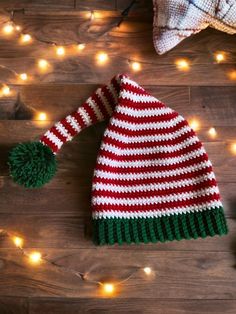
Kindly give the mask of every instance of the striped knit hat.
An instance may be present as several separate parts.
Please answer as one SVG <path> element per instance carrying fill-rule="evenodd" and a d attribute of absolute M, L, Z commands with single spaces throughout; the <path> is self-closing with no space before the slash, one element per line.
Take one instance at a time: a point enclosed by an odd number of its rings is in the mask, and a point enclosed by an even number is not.
<path fill-rule="evenodd" d="M 194 132 L 183 117 L 153 97 L 140 86 L 125 75 L 116 75 L 109 84 L 99 89 L 77 110 L 56 124 L 42 136 L 39 142 L 20 144 L 11 151 L 9 161 L 11 174 L 15 181 L 26 187 L 40 187 L 52 178 L 56 170 L 56 163 L 55 156 L 65 142 L 69 141 L 83 129 L 97 122 L 110 118 L 109 123 L 103 137 L 95 168 L 92 186 L 92 216 L 94 228 L 94 239 L 97 244 L 132 243 L 161 242 L 227 234 L 227 226 L 214 173 L 204 148 Z"/>

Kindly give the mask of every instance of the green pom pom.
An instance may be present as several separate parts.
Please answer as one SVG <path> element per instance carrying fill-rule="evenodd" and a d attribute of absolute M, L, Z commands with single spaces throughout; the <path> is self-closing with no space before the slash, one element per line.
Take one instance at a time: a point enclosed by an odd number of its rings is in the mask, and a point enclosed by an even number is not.
<path fill-rule="evenodd" d="M 30 142 L 17 145 L 10 153 L 9 160 L 10 172 L 12 176 L 14 181 L 23 186 L 27 188 L 38 188 L 49 182 L 56 172 L 57 168 L 56 158 L 52 151 L 49 147 L 44 145 L 40 142 Z"/>

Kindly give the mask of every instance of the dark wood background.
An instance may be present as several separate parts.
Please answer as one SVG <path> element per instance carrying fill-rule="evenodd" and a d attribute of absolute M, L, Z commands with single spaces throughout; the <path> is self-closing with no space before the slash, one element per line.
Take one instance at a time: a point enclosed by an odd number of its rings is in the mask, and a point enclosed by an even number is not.
<path fill-rule="evenodd" d="M 1 9 L 19 9 L 13 18 L 29 33 L 42 40 L 53 40 L 65 44 L 78 40 L 90 42 L 82 53 L 68 57 L 61 61 L 53 56 L 52 47 L 36 42 L 29 46 L 21 46 L 13 39 L 0 38 L 0 64 L 8 66 L 19 72 L 30 72 L 35 78 L 28 84 L 20 86 L 8 71 L 0 69 L 0 81 L 13 84 L 14 93 L 9 98 L 0 98 L 0 226 L 23 236 L 26 240 L 26 248 L 37 248 L 48 258 L 81 271 L 89 271 L 93 279 L 113 278 L 120 280 L 132 272 L 135 267 L 148 265 L 156 269 L 156 276 L 148 281 L 139 273 L 123 285 L 119 295 L 113 299 L 100 298 L 94 285 L 82 283 L 78 278 L 45 265 L 35 268 L 29 265 L 8 240 L 0 238 L 0 313 L 34 314 L 101 313 L 144 313 L 161 314 L 192 313 L 196 314 L 215 313 L 236 314 L 236 308 L 236 194 L 236 158 L 230 150 L 231 143 L 236 140 L 236 81 L 230 79 L 230 71 L 236 71 L 236 37 L 225 34 L 212 29 L 208 29 L 186 40 L 182 44 L 163 56 L 159 56 L 155 53 L 152 42 L 152 0 L 141 1 L 120 28 L 112 30 L 102 37 L 96 38 L 118 21 L 121 11 L 129 4 L 129 0 L 96 1 L 64 0 L 45 0 L 23 1 L 2 0 L 0 4 Z M 105 124 L 94 126 L 83 131 L 73 142 L 65 145 L 58 157 L 59 169 L 57 176 L 42 189 L 26 190 L 14 184 L 9 176 L 6 162 L 9 149 L 18 142 L 35 139 L 57 120 L 78 107 L 99 84 L 106 83 L 113 75 L 122 72 L 127 73 L 155 95 L 187 118 L 197 117 L 202 125 L 198 133 L 212 161 L 220 188 L 230 229 L 229 236 L 152 245 L 100 247 L 95 247 L 91 240 L 90 213 L 90 197 L 91 179 L 98 147 Z M 54 69 L 46 75 L 40 77 L 35 69 L 35 60 L 41 57 L 48 58 Z M 188 57 L 192 65 L 189 72 L 179 72 L 174 65 L 175 58 Z M 109 54 L 109 62 L 104 66 L 97 66 L 94 57 L 102 49 Z M 100 10 L 93 23 L 88 29 L 81 26 L 90 10 Z M 34 111 L 45 111 L 50 120 L 40 124 L 31 119 Z M 142 60 L 142 71 L 133 74 L 126 59 Z M 227 51 L 227 62 L 218 65 L 214 60 L 214 53 L 219 50 Z M 214 140 L 209 138 L 207 131 L 212 126 L 217 129 L 218 135 Z"/>

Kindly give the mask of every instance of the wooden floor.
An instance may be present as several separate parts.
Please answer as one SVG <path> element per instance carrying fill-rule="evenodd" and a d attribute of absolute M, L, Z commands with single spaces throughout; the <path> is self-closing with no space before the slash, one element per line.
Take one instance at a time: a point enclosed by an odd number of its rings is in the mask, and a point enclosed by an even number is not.
<path fill-rule="evenodd" d="M 92 277 L 97 280 L 112 276 L 119 280 L 125 277 L 136 267 L 148 265 L 156 270 L 156 276 L 148 281 L 139 273 L 123 285 L 117 297 L 109 299 L 99 297 L 96 287 L 90 284 L 85 284 L 73 276 L 46 265 L 35 268 L 29 265 L 8 240 L 0 238 L 0 313 L 28 314 L 127 313 L 178 314 L 182 313 L 207 314 L 236 314 L 236 157 L 230 150 L 232 142 L 236 140 L 236 71 L 236 37 L 208 29 L 188 39 L 172 51 L 161 57 L 155 53 L 152 42 L 152 1 L 142 0 L 119 29 L 114 29 L 103 36 L 98 37 L 119 20 L 120 12 L 129 4 L 129 0 L 96 1 L 64 0 L 45 0 L 23 1 L 2 0 L 0 7 L 5 9 L 18 8 L 14 20 L 24 27 L 25 31 L 42 40 L 51 40 L 65 44 L 76 41 L 89 42 L 85 50 L 80 53 L 71 52 L 62 62 L 54 57 L 53 47 L 36 42 L 29 46 L 20 46 L 15 39 L 0 38 L 0 64 L 11 67 L 18 72 L 30 72 L 34 78 L 28 85 L 22 85 L 6 70 L 0 69 L 0 82 L 13 84 L 14 91 L 10 97 L 0 99 L 0 227 L 19 234 L 25 238 L 27 248 L 40 250 L 47 258 L 80 271 L 89 271 Z M 129 73 L 132 78 L 147 88 L 154 95 L 188 119 L 195 118 L 200 122 L 199 135 L 212 161 L 219 184 L 230 229 L 229 236 L 152 245 L 100 247 L 95 247 L 91 240 L 90 213 L 90 198 L 91 178 L 99 144 L 105 124 L 94 126 L 85 130 L 71 143 L 65 145 L 58 157 L 60 170 L 51 183 L 39 190 L 25 190 L 12 182 L 7 169 L 7 155 L 10 148 L 16 143 L 35 139 L 57 120 L 78 107 L 99 84 L 106 83 L 115 73 Z M 48 58 L 52 66 L 51 72 L 40 76 L 35 67 L 36 59 Z M 191 64 L 189 72 L 181 72 L 175 68 L 175 59 L 187 56 Z M 96 65 L 95 54 L 102 50 L 109 54 L 109 62 L 104 66 Z M 36 111 L 45 111 L 50 119 L 44 123 L 37 123 L 31 119 Z M 219 50 L 227 51 L 227 62 L 218 65 L 214 60 L 214 53 Z M 128 59 L 142 61 L 142 71 L 134 73 L 130 68 Z M 84 22 L 90 10 L 100 10 L 89 28 Z M 218 137 L 211 139 L 208 134 L 209 127 L 216 127 Z"/>

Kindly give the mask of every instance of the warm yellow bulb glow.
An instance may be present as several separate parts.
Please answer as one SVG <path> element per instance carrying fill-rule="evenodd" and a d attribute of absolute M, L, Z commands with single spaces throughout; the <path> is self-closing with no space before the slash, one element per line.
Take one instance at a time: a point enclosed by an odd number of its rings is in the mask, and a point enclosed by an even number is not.
<path fill-rule="evenodd" d="M 189 63 L 187 59 L 177 59 L 175 62 L 176 65 L 179 70 L 184 71 L 188 71 L 190 66 L 189 67 Z"/>
<path fill-rule="evenodd" d="M 150 275 L 152 273 L 152 269 L 149 267 L 145 267 L 144 269 L 143 267 L 143 272 L 144 270 L 145 274 Z"/>
<path fill-rule="evenodd" d="M 105 52 L 101 52 L 97 54 L 96 57 L 98 64 L 99 64 L 103 65 L 104 64 L 108 61 L 108 56 Z"/>
<path fill-rule="evenodd" d="M 198 120 L 196 119 L 191 119 L 189 122 L 190 127 L 195 131 L 199 130 L 200 126 L 200 124 Z"/>
<path fill-rule="evenodd" d="M 59 56 L 64 56 L 65 54 L 65 48 L 62 46 L 58 47 L 56 49 L 56 54 Z"/>
<path fill-rule="evenodd" d="M 31 35 L 27 34 L 22 34 L 21 37 L 21 42 L 23 43 L 27 43 L 31 42 L 32 38 Z"/>
<path fill-rule="evenodd" d="M 9 35 L 13 33 L 14 29 L 13 25 L 10 23 L 9 23 L 3 26 L 3 32 L 7 35 Z"/>
<path fill-rule="evenodd" d="M 216 129 L 213 127 L 212 127 L 208 130 L 208 134 L 213 138 L 215 138 L 217 135 Z"/>
<path fill-rule="evenodd" d="M 229 72 L 228 75 L 229 79 L 232 80 L 236 80 L 236 70 L 233 70 Z"/>
<path fill-rule="evenodd" d="M 77 48 L 78 48 L 79 51 L 81 51 L 85 49 L 85 44 L 78 44 Z"/>
<path fill-rule="evenodd" d="M 21 248 L 23 245 L 23 239 L 19 237 L 15 236 L 14 236 L 12 240 L 14 241 L 12 242 L 16 245 L 14 246 Z"/>
<path fill-rule="evenodd" d="M 115 292 L 115 288 L 114 284 L 110 283 L 103 283 L 102 288 L 105 295 L 111 295 Z"/>
<path fill-rule="evenodd" d="M 49 66 L 49 65 L 48 61 L 44 59 L 40 59 L 38 62 L 38 67 L 42 70 L 46 70 Z"/>
<path fill-rule="evenodd" d="M 133 71 L 140 71 L 141 69 L 141 64 L 138 62 L 132 62 L 131 65 Z"/>
<path fill-rule="evenodd" d="M 44 112 L 40 112 L 39 114 L 38 112 L 37 119 L 38 120 L 43 121 L 47 120 L 47 114 Z"/>
<path fill-rule="evenodd" d="M 28 75 L 25 73 L 21 73 L 19 76 L 21 80 L 26 81 L 28 79 Z"/>
<path fill-rule="evenodd" d="M 41 261 L 42 256 L 40 252 L 35 251 L 35 252 L 30 253 L 29 255 L 29 259 L 32 264 L 39 264 Z"/>
<path fill-rule="evenodd" d="M 17 31 L 21 31 L 21 26 L 17 25 L 16 24 L 15 28 Z"/>
<path fill-rule="evenodd" d="M 232 153 L 235 155 L 236 155 L 236 142 L 234 143 L 232 143 L 230 148 Z"/>
<path fill-rule="evenodd" d="M 4 85 L 1 90 L 2 94 L 2 95 L 6 96 L 10 95 L 11 91 L 9 87 L 6 85 Z"/>
<path fill-rule="evenodd" d="M 216 54 L 215 55 L 215 60 L 219 63 L 225 60 L 225 54 L 223 53 L 218 53 Z"/>

